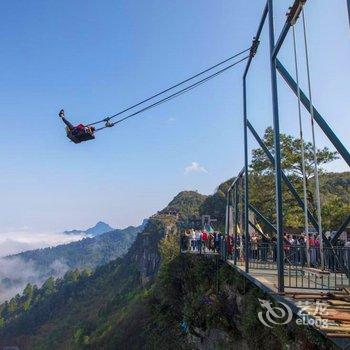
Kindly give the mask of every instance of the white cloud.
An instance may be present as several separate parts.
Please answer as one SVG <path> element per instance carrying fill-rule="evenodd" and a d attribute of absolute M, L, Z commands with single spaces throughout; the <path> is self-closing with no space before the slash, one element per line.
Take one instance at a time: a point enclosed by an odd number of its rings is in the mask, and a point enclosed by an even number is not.
<path fill-rule="evenodd" d="M 28 250 L 41 248 L 63 244 L 78 240 L 86 237 L 82 235 L 68 235 L 61 233 L 35 233 L 25 230 L 10 232 L 0 232 L 0 257 L 3 257 L 7 255 L 19 253 Z"/>
<path fill-rule="evenodd" d="M 55 246 L 61 244 L 63 244 L 82 239 L 87 236 L 81 235 L 68 235 L 61 233 L 33 233 L 27 228 L 23 228 L 19 231 L 0 232 L 0 303 L 12 297 L 17 293 L 21 293 L 27 283 L 37 284 L 39 287 L 49 276 L 62 277 L 69 268 L 64 261 L 56 260 L 51 264 L 47 266 L 37 266 L 32 260 L 26 261 L 19 257 L 4 258 L 5 256 L 19 253 L 28 250 Z"/>
<path fill-rule="evenodd" d="M 168 118 L 167 122 L 170 123 L 172 123 L 176 121 L 176 119 L 172 117 Z"/>
<path fill-rule="evenodd" d="M 197 172 L 208 173 L 208 171 L 201 165 L 197 162 L 192 162 L 191 164 L 185 167 L 185 174 L 188 174 L 193 172 Z"/>
<path fill-rule="evenodd" d="M 56 260 L 48 266 L 37 266 L 32 260 L 26 261 L 20 258 L 13 257 L 11 258 L 0 258 L 0 303 L 13 297 L 18 293 L 22 293 L 23 290 L 28 283 L 35 284 L 39 287 L 43 284 L 48 277 L 52 276 L 56 278 L 61 277 L 70 269 L 63 261 Z"/>

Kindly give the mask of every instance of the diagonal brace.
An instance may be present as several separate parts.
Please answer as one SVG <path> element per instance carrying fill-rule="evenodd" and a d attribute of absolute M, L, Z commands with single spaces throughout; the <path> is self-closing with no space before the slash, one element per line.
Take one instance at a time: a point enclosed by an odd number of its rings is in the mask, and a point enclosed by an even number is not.
<path fill-rule="evenodd" d="M 338 138 L 330 127 L 321 115 L 313 105 L 314 118 L 317 123 L 325 134 L 348 165 L 350 166 L 350 154 L 346 148 Z M 297 84 L 282 64 L 277 58 L 276 60 L 276 68 L 293 92 L 298 96 L 298 88 Z M 300 93 L 300 99 L 305 108 L 311 113 L 310 101 L 309 100 L 301 89 L 299 89 Z"/>
<path fill-rule="evenodd" d="M 256 208 L 251 204 L 249 204 L 249 209 L 254 212 L 254 214 L 260 218 L 270 229 L 276 233 L 277 233 L 277 229 L 276 228 L 263 214 L 259 212 L 257 208 Z"/>
<path fill-rule="evenodd" d="M 256 131 L 252 125 L 249 121 L 247 121 L 247 125 L 249 129 L 252 133 L 254 137 L 269 159 L 274 166 L 274 158 L 270 151 L 268 149 L 265 144 L 259 136 Z M 303 201 L 290 181 L 283 171 L 282 172 L 282 178 L 285 183 L 295 198 L 301 208 L 304 208 L 304 203 Z M 318 225 L 317 221 L 309 210 L 308 211 L 308 217 L 310 221 L 316 230 L 318 231 Z"/>
<path fill-rule="evenodd" d="M 331 244 L 335 244 L 341 234 L 346 228 L 350 223 L 350 215 L 349 215 L 342 225 L 338 230 L 334 236 L 331 240 Z"/>

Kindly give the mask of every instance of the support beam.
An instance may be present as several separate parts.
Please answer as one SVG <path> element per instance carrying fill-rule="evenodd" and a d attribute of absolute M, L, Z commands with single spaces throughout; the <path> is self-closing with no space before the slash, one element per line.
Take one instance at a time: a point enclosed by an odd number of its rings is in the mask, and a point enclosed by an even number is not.
<path fill-rule="evenodd" d="M 273 0 L 268 0 L 269 33 L 270 53 L 271 79 L 272 100 L 273 112 L 274 139 L 275 159 L 275 177 L 276 195 L 277 241 L 277 270 L 278 276 L 277 285 L 279 294 L 284 292 L 284 264 L 283 233 L 283 220 L 282 197 L 282 186 L 281 163 L 280 134 L 279 119 L 278 96 L 277 79 L 276 60 L 273 56 L 275 45 L 274 15 Z"/>
<path fill-rule="evenodd" d="M 346 148 L 341 142 L 335 134 L 327 123 L 316 109 L 317 108 L 313 107 L 314 114 L 314 118 L 317 123 L 334 146 L 339 153 L 343 158 L 350 167 L 350 154 Z M 279 60 L 277 58 L 276 63 L 277 69 L 283 78 L 294 93 L 298 96 L 298 91 L 297 84 Z M 311 113 L 310 102 L 303 91 L 300 88 L 300 98 L 302 103 L 307 110 Z"/>
<path fill-rule="evenodd" d="M 244 166 L 236 177 L 233 182 L 230 186 L 227 191 L 228 191 L 228 192 L 232 190 L 235 185 L 236 187 L 236 184 L 242 175 L 244 174 L 245 169 Z"/>
<path fill-rule="evenodd" d="M 255 230 L 262 236 L 266 239 L 268 240 L 270 238 L 263 233 L 265 232 L 261 232 L 263 231 L 259 229 L 255 224 L 250 221 L 249 222 L 250 226 Z"/>
<path fill-rule="evenodd" d="M 253 57 L 254 57 L 261 33 L 267 18 L 268 12 L 268 1 L 264 8 L 263 12 L 256 35 L 255 35 L 252 47 L 256 46 L 255 47 L 255 51 L 251 51 L 245 70 L 243 76 L 243 104 L 244 114 L 243 118 L 244 132 L 244 169 L 245 173 L 244 177 L 245 181 L 244 198 L 244 210 L 245 214 L 244 218 L 245 244 L 245 271 L 249 273 L 249 251 L 248 247 L 249 241 L 249 227 L 248 208 L 249 200 L 248 196 L 249 192 L 248 164 L 248 150 L 247 127 L 247 102 L 246 83 L 246 79 Z"/>
<path fill-rule="evenodd" d="M 267 17 L 268 11 L 268 5 L 267 2 L 264 8 L 261 20 L 256 34 L 254 38 L 254 40 L 258 41 L 259 39 L 263 28 Z M 253 57 L 251 54 L 248 60 L 243 76 L 243 79 L 245 79 L 248 73 Z"/>
<path fill-rule="evenodd" d="M 225 260 L 227 259 L 228 253 L 228 244 L 227 244 L 229 240 L 229 228 L 230 222 L 229 224 L 230 216 L 230 212 L 229 214 L 230 208 L 230 197 L 231 193 L 232 192 L 228 191 L 226 196 L 227 196 L 226 212 L 225 229 L 226 243 Z"/>
<path fill-rule="evenodd" d="M 286 21 L 286 22 L 278 39 L 274 49 L 273 52 L 272 57 L 275 59 L 277 56 L 284 41 L 291 27 L 291 25 L 289 21 Z"/>
<path fill-rule="evenodd" d="M 276 228 L 263 214 L 259 212 L 257 208 L 256 208 L 251 204 L 249 204 L 249 209 L 254 212 L 254 214 L 262 220 L 273 232 L 277 233 L 277 229 Z"/>
<path fill-rule="evenodd" d="M 273 156 L 269 150 L 252 125 L 248 119 L 247 124 L 247 125 L 252 134 L 263 150 L 266 155 L 269 159 L 274 166 L 275 160 Z M 304 203 L 293 185 L 285 174 L 282 169 L 281 174 L 282 172 L 282 179 L 287 186 L 299 205 L 303 210 L 304 206 Z M 317 221 L 311 212 L 308 209 L 308 218 L 311 223 L 315 229 L 317 232 L 318 230 L 318 225 Z"/>
<path fill-rule="evenodd" d="M 274 166 L 274 161 L 275 161 L 273 156 L 259 136 L 256 131 L 248 119 L 247 124 L 247 125 L 249 129 L 252 133 L 254 137 L 269 159 Z M 282 179 L 294 197 L 300 207 L 300 208 L 304 209 L 304 203 L 300 196 L 295 188 L 283 171 L 281 171 L 282 175 Z M 319 231 L 318 224 L 317 220 L 316 219 L 310 211 L 309 208 L 307 212 L 308 214 L 308 219 L 317 232 Z M 324 240 L 325 244 L 329 247 L 331 245 L 324 233 L 322 233 Z"/>
<path fill-rule="evenodd" d="M 346 228 L 350 223 L 350 214 L 338 230 L 334 236 L 331 240 L 331 243 L 332 245 L 335 244 L 341 234 Z"/>
<path fill-rule="evenodd" d="M 234 248 L 233 253 L 234 251 L 234 265 L 237 265 L 237 237 L 238 219 L 239 215 L 238 208 L 239 195 L 238 194 L 238 183 L 236 183 L 234 188 L 235 202 L 235 211 L 234 230 L 234 239 L 233 244 Z"/>
<path fill-rule="evenodd" d="M 350 0 L 346 0 L 347 2 L 348 15 L 349 21 L 349 26 L 350 24 Z"/>
<path fill-rule="evenodd" d="M 244 186 L 244 214 L 245 212 L 244 219 L 244 227 L 245 247 L 244 245 L 245 253 L 245 272 L 249 273 L 249 244 L 250 240 L 249 233 L 249 212 L 248 208 L 249 200 L 249 174 L 248 151 L 248 142 L 247 119 L 247 104 L 246 81 L 246 76 L 243 79 L 243 108 L 244 116 L 243 114 L 244 140 Z"/>
<path fill-rule="evenodd" d="M 277 41 L 275 47 L 273 51 L 273 59 L 276 59 L 279 52 L 291 27 L 291 26 L 295 24 L 302 10 L 302 8 L 305 4 L 307 0 L 295 0 L 293 6 L 292 6 L 287 14 L 287 18 L 283 28 Z"/>

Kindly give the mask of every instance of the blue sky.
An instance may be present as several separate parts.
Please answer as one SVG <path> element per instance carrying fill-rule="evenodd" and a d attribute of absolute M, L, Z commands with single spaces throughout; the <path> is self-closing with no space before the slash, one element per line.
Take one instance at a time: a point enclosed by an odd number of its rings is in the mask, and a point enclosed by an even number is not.
<path fill-rule="evenodd" d="M 163 207 L 181 190 L 192 189 L 208 194 L 221 182 L 238 172 L 243 163 L 242 132 L 242 103 L 241 80 L 243 65 L 197 89 L 119 126 L 98 134 L 95 141 L 78 145 L 69 143 L 57 114 L 63 106 L 72 122 L 88 122 L 112 114 L 249 46 L 260 18 L 265 1 L 228 0 L 158 1 L 151 0 L 125 1 L 14 1 L 1 2 L 2 18 L 0 28 L 2 34 L 1 57 L 1 118 L 3 129 L 0 145 L 1 173 L 0 232 L 23 231 L 38 232 L 87 227 L 102 219 L 116 227 L 136 224 Z M 349 147 L 349 129 L 350 32 L 344 0 L 308 2 L 306 10 L 308 20 L 314 103 L 347 147 Z M 249 76 L 249 116 L 259 132 L 272 123 L 267 33 L 265 29 L 262 38 L 262 43 Z M 279 85 L 281 124 L 282 131 L 297 134 L 296 101 L 280 78 Z M 284 21 L 284 14 L 292 1 L 278 0 L 276 6 L 276 31 L 280 30 Z M 291 36 L 289 36 L 279 58 L 293 72 Z M 340 160 L 331 165 L 330 170 L 348 170 Z M 331 145 L 317 130 L 319 146 Z M 302 60 L 302 84 L 305 89 L 305 72 Z M 250 149 L 257 145 L 250 138 Z M 305 114 L 305 124 L 309 124 Z M 301 32 L 298 25 L 299 40 Z"/>

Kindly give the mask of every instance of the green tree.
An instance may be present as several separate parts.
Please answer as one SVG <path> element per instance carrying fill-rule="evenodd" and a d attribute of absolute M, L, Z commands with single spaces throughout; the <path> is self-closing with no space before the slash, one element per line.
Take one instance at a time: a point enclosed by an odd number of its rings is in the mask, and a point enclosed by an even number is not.
<path fill-rule="evenodd" d="M 56 288 L 56 282 L 54 278 L 53 277 L 49 277 L 45 282 L 42 287 L 42 289 L 43 295 L 47 296 L 55 292 Z"/>
<path fill-rule="evenodd" d="M 29 283 L 28 283 L 23 292 L 23 296 L 24 300 L 23 308 L 26 312 L 29 309 L 33 298 L 33 286 Z"/>
<path fill-rule="evenodd" d="M 325 230 L 332 230 L 336 229 L 341 226 L 344 221 L 350 212 L 350 203 L 346 202 L 338 196 L 329 194 L 324 203 L 322 208 L 323 226 Z"/>
<path fill-rule="evenodd" d="M 281 164 L 282 168 L 287 175 L 300 178 L 303 176 L 302 167 L 301 144 L 301 139 L 283 133 L 280 135 L 281 155 Z M 252 150 L 252 156 L 251 169 L 256 173 L 260 175 L 271 174 L 273 171 L 274 167 L 265 153 L 261 148 Z M 314 176 L 314 159 L 313 146 L 311 142 L 304 142 L 305 168 L 306 179 L 308 180 Z M 337 152 L 332 152 L 326 147 L 321 149 L 317 149 L 316 154 L 320 173 L 324 170 L 322 166 L 338 158 Z M 274 149 L 274 140 L 272 127 L 268 127 L 265 131 L 263 138 L 264 143 L 273 156 L 275 154 Z"/>
<path fill-rule="evenodd" d="M 257 148 L 252 151 L 252 159 L 250 169 L 250 190 L 249 194 L 251 202 L 268 218 L 272 221 L 275 221 L 275 193 L 274 166 L 261 148 Z M 303 199 L 302 179 L 303 175 L 302 169 L 301 140 L 290 135 L 284 134 L 280 134 L 281 156 L 281 165 L 284 172 L 292 183 Z M 293 227 L 302 227 L 304 222 L 303 215 L 303 211 L 297 204 L 294 198 L 284 183 L 282 187 L 283 195 L 283 209 L 286 226 Z M 313 147 L 310 142 L 304 142 L 305 158 L 305 170 L 307 190 L 307 197 L 309 209 L 316 215 L 316 206 L 314 192 L 314 160 Z M 338 158 L 337 152 L 332 152 L 326 147 L 321 149 L 317 149 L 316 153 L 320 175 L 325 174 L 324 165 Z M 273 129 L 269 127 L 265 130 L 263 141 L 270 152 L 274 156 L 274 144 Z M 332 220 L 330 216 L 331 212 L 323 209 L 326 221 L 330 222 Z M 327 204 L 325 200 L 323 204 Z M 328 198 L 323 196 L 322 198 Z"/>

